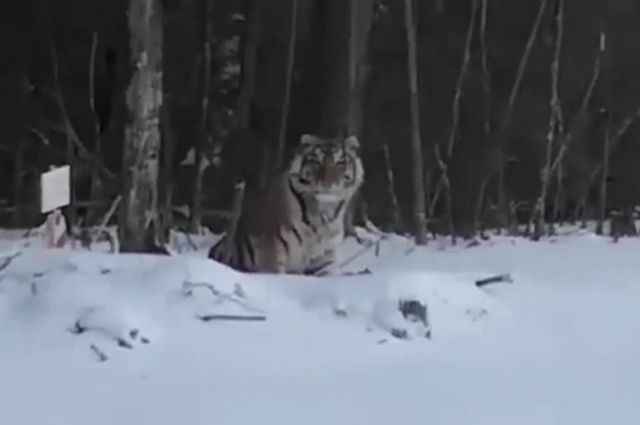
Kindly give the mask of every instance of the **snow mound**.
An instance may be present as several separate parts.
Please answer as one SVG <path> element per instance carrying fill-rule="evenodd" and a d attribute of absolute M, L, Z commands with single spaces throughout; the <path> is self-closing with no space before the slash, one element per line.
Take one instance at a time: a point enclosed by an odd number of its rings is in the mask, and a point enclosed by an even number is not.
<path fill-rule="evenodd" d="M 322 329 L 328 332 L 340 325 L 356 331 L 403 338 L 426 337 L 432 331 L 437 339 L 480 329 L 479 323 L 506 313 L 504 308 L 467 278 L 441 273 L 403 272 L 324 277 L 253 275 L 240 273 L 213 261 L 192 256 L 169 257 L 142 255 L 115 255 L 30 248 L 20 252 L 0 274 L 0 322 L 18 324 L 16 329 L 27 330 L 31 335 L 56 336 L 63 331 L 87 341 L 100 360 L 108 359 L 104 346 L 131 349 L 163 340 L 170 340 L 185 329 L 211 322 L 218 331 L 223 322 L 265 322 L 270 329 L 285 329 L 292 322 L 304 323 L 309 329 Z M 404 316 L 400 308 L 402 302 L 413 302 L 426 307 L 426 324 L 415 315 Z M 10 258 L 12 253 L 5 253 L 0 258 Z"/>

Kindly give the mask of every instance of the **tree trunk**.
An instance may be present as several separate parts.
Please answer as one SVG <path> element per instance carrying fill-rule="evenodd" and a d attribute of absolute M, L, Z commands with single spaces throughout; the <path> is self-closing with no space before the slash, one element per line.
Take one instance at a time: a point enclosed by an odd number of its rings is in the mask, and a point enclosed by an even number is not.
<path fill-rule="evenodd" d="M 158 186 L 159 151 L 160 147 L 160 114 L 163 96 L 162 69 L 163 20 L 161 0 L 129 0 L 128 25 L 130 33 L 130 50 L 133 72 L 126 96 L 128 120 L 125 132 L 125 141 L 122 172 L 123 178 L 122 206 L 119 223 L 119 234 L 122 252 L 142 252 L 154 250 L 158 236 Z"/>
<path fill-rule="evenodd" d="M 475 22 L 478 6 L 478 0 L 473 0 L 466 37 L 462 61 L 452 104 L 452 123 L 446 151 L 446 160 L 444 161 L 437 155 L 442 175 L 441 179 L 445 192 L 446 212 L 448 228 L 453 246 L 456 244 L 456 233 L 454 227 L 453 214 L 451 181 L 449 175 L 449 166 L 452 160 L 454 144 L 459 132 L 460 112 L 460 106 L 462 99 L 463 88 L 469 69 L 469 65 L 471 61 L 471 50 L 474 32 L 475 32 Z"/>
<path fill-rule="evenodd" d="M 508 219 L 510 215 L 506 191 L 505 176 L 505 146 L 508 140 L 510 131 L 512 117 L 515 105 L 530 57 L 533 46 L 538 37 L 541 24 L 547 6 L 548 0 L 540 0 L 538 12 L 521 57 L 505 110 L 500 121 L 497 136 L 497 143 L 499 151 L 501 155 L 501 159 L 497 173 L 497 201 L 499 226 L 502 228 L 509 226 Z"/>
<path fill-rule="evenodd" d="M 277 145 L 275 160 L 272 167 L 275 175 L 282 165 L 283 161 L 286 139 L 290 105 L 291 95 L 291 90 L 295 61 L 296 40 L 297 28 L 298 0 L 290 0 L 290 31 L 288 47 L 286 69 L 284 89 Z"/>
<path fill-rule="evenodd" d="M 413 9 L 413 4 L 412 0 L 405 0 L 405 20 L 408 48 L 408 74 L 410 93 L 411 125 L 411 138 L 413 182 L 413 212 L 415 223 L 415 240 L 417 245 L 425 245 L 427 241 L 426 232 L 424 177 L 422 147 L 422 142 L 420 130 L 419 100 L 418 95 L 417 62 L 417 51 L 416 32 Z"/>
<path fill-rule="evenodd" d="M 315 64 L 317 77 L 313 77 L 312 84 L 318 87 L 316 100 L 322 107 L 319 121 L 314 125 L 320 132 L 330 136 L 335 136 L 346 131 L 360 137 L 361 104 L 360 103 L 361 93 L 366 76 L 366 57 L 369 32 L 373 15 L 373 0 L 315 0 L 316 16 L 314 38 L 317 43 L 314 47 L 318 50 L 318 59 Z"/>
<path fill-rule="evenodd" d="M 25 142 L 19 141 L 14 146 L 13 182 L 13 207 L 14 207 L 12 220 L 13 226 L 17 228 L 24 223 L 23 198 L 23 191 L 24 189 L 23 180 L 25 149 Z"/>
<path fill-rule="evenodd" d="M 70 192 L 70 203 L 65 209 L 65 213 L 68 225 L 68 228 L 71 232 L 76 223 L 77 211 L 76 200 L 75 185 L 71 183 Z M 70 168 L 70 181 L 74 183 L 75 167 L 75 146 L 70 136 L 67 136 L 66 151 L 66 161 Z"/>
<path fill-rule="evenodd" d="M 533 217 L 533 223 L 534 227 L 532 239 L 536 241 L 543 237 L 547 198 L 554 170 L 553 163 L 559 164 L 562 160 L 563 150 L 557 153 L 558 156 L 554 162 L 554 151 L 558 138 L 563 132 L 561 108 L 559 96 L 559 70 L 562 44 L 563 40 L 564 0 L 557 0 L 556 9 L 554 15 L 555 25 L 555 35 L 554 52 L 550 70 L 551 76 L 551 86 L 550 114 L 545 155 L 543 166 L 541 170 L 541 186 L 540 193 L 535 206 Z"/>
<path fill-rule="evenodd" d="M 394 232 L 398 232 L 400 229 L 401 218 L 400 220 L 400 208 L 395 188 L 395 180 L 390 155 L 388 145 L 386 142 L 383 146 L 384 161 L 386 172 L 386 181 L 387 197 L 389 204 L 389 229 Z"/>
<path fill-rule="evenodd" d="M 607 191 L 607 177 L 609 170 L 609 161 L 611 141 L 610 120 L 603 141 L 603 149 L 602 153 L 603 155 L 599 187 L 599 203 L 598 214 L 595 232 L 598 235 L 604 235 L 604 223 L 606 219 Z"/>
<path fill-rule="evenodd" d="M 307 127 L 312 131 L 331 137 L 347 134 L 361 137 L 362 119 L 362 94 L 367 76 L 367 48 L 373 13 L 373 0 L 314 0 L 314 20 L 312 24 L 312 41 L 310 48 L 314 50 L 314 55 L 306 66 L 310 72 L 306 73 L 308 79 L 304 83 L 310 93 L 309 106 L 305 107 L 308 116 L 312 117 Z M 354 216 L 362 222 L 364 209 L 359 204 L 364 197 L 360 193 L 349 202 L 345 215 L 345 230 L 347 234 L 353 233 Z"/>
<path fill-rule="evenodd" d="M 492 127 L 491 126 L 491 78 L 488 60 L 487 41 L 488 0 L 481 0 L 479 39 L 481 59 L 483 102 L 483 149 L 489 149 L 489 145 L 491 138 Z M 483 226 L 482 219 L 486 196 L 488 176 L 483 175 L 476 201 L 474 212 L 473 231 L 476 235 L 481 232 Z"/>
<path fill-rule="evenodd" d="M 209 99 L 211 84 L 212 50 L 211 45 L 213 37 L 213 24 L 212 20 L 213 4 L 213 0 L 203 0 L 203 26 L 204 32 L 203 36 L 202 67 L 201 115 L 200 120 L 200 135 L 194 147 L 194 180 L 191 204 L 190 227 L 191 233 L 198 234 L 200 231 L 202 219 L 203 183 L 203 176 L 206 168 L 205 163 L 206 159 L 204 153 L 207 146 L 210 133 L 209 119 L 210 111 Z"/>
<path fill-rule="evenodd" d="M 174 164 L 175 144 L 172 131 L 171 121 L 170 98 L 165 95 L 161 111 L 161 166 L 159 178 L 159 195 L 158 200 L 161 211 L 160 228 L 161 242 L 165 244 L 169 242 L 169 236 L 170 230 L 173 226 L 173 211 L 172 213 L 174 182 Z"/>
<path fill-rule="evenodd" d="M 367 50 L 367 45 L 371 24 L 373 4 L 370 0 L 349 0 L 348 63 L 348 103 L 346 129 L 347 135 L 356 135 L 358 139 L 362 137 L 363 99 L 363 92 L 367 75 L 368 64 L 366 56 Z M 364 192 L 360 189 L 357 195 L 353 197 L 347 208 L 345 216 L 345 232 L 349 235 L 355 234 L 355 226 L 356 222 L 364 223 L 369 220 L 366 213 Z"/>
<path fill-rule="evenodd" d="M 94 155 L 98 160 L 102 160 L 102 144 L 100 120 L 96 108 L 95 83 L 96 76 L 95 69 L 96 56 L 98 47 L 98 35 L 94 31 L 92 39 L 89 67 L 89 102 L 93 120 Z M 100 205 L 103 198 L 103 181 L 98 169 L 94 167 L 91 172 L 91 178 L 90 201 L 96 201 Z M 99 206 L 92 211 L 88 210 L 86 214 L 86 224 L 93 223 L 97 220 L 101 212 Z"/>
<path fill-rule="evenodd" d="M 260 34 L 262 0 L 248 0 L 248 10 L 246 11 L 247 19 L 246 29 L 243 38 L 242 49 L 241 87 L 236 106 L 236 116 L 238 124 L 238 128 L 245 130 L 250 127 L 251 107 L 254 95 L 256 84 L 257 55 L 258 45 L 258 38 Z"/>
<path fill-rule="evenodd" d="M 367 49 L 373 14 L 373 4 L 372 0 L 350 0 L 349 17 L 349 52 L 348 65 L 349 79 L 347 132 L 351 135 L 362 136 L 362 121 L 363 117 L 362 106 L 365 84 L 367 79 L 369 66 L 367 55 Z"/>

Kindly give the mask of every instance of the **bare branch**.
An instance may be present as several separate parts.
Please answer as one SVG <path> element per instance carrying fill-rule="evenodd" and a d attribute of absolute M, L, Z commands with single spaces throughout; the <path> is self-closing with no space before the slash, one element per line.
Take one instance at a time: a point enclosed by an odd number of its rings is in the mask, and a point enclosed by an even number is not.
<path fill-rule="evenodd" d="M 528 62 L 535 40 L 537 39 L 543 16 L 547 6 L 548 0 L 540 0 L 538 12 L 521 58 L 508 100 L 507 105 L 500 124 L 499 133 L 502 137 L 504 137 L 510 123 L 516 101 Z"/>

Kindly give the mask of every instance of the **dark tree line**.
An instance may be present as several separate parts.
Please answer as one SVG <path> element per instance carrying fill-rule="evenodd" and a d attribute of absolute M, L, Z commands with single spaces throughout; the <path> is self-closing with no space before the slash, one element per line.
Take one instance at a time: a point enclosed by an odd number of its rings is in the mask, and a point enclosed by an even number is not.
<path fill-rule="evenodd" d="M 203 224 L 219 230 L 227 226 L 237 181 L 245 181 L 248 195 L 257 191 L 284 164 L 301 134 L 356 134 L 360 137 L 367 176 L 364 189 L 350 209 L 352 223 L 368 220 L 385 229 L 413 233 L 424 240 L 422 228 L 454 237 L 472 237 L 490 229 L 528 233 L 535 239 L 554 231 L 555 222 L 594 220 L 602 223 L 611 217 L 628 224 L 640 197 L 639 145 L 640 89 L 640 3 L 634 0 L 404 0 L 123 0 L 105 1 L 1 0 L 0 5 L 0 170 L 6 184 L 0 186 L 1 225 L 32 226 L 41 221 L 36 199 L 38 175 L 52 164 L 73 164 L 73 204 L 65 212 L 71 223 L 94 227 L 117 201 L 123 250 L 141 250 L 162 243 L 168 228 L 178 226 L 196 232 Z"/>

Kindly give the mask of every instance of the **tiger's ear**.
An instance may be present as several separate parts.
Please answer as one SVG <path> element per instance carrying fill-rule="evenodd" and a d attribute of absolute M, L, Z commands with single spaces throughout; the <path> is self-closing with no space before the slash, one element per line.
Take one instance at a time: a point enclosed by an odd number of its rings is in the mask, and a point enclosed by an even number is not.
<path fill-rule="evenodd" d="M 358 140 L 356 136 L 350 136 L 346 138 L 345 137 L 344 144 L 346 149 L 348 150 L 357 151 L 360 147 L 359 141 Z"/>
<path fill-rule="evenodd" d="M 317 143 L 319 139 L 315 136 L 308 134 L 303 134 L 300 139 L 300 145 L 303 146 L 308 146 Z"/>

